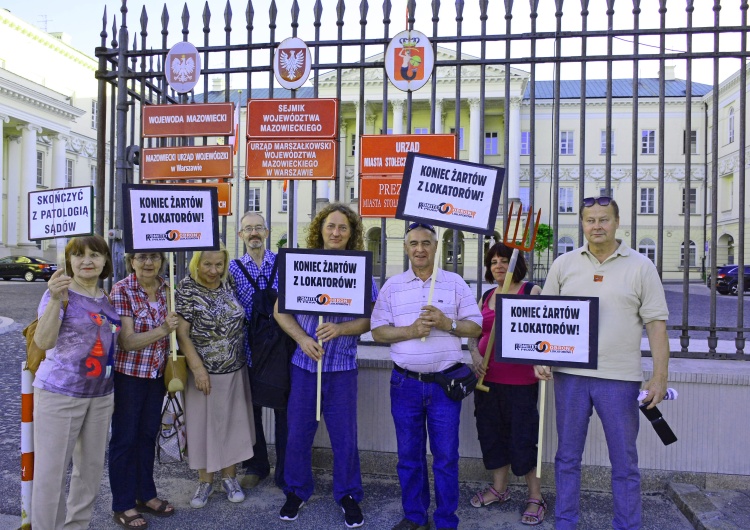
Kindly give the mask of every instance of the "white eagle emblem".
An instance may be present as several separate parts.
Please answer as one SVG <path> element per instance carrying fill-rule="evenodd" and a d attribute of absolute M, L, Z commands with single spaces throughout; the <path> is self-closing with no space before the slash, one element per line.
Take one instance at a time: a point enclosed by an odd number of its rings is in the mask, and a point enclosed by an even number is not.
<path fill-rule="evenodd" d="M 195 70 L 195 63 L 192 57 L 185 58 L 185 54 L 181 56 L 181 58 L 174 57 L 171 65 L 171 69 L 174 78 L 177 82 L 184 83 L 190 81 L 192 75 Z"/>
<path fill-rule="evenodd" d="M 286 70 L 287 74 L 285 77 L 290 81 L 293 81 L 297 76 L 297 71 L 303 66 L 305 57 L 304 54 L 306 50 L 290 51 L 288 54 L 282 50 L 280 56 L 280 64 L 282 68 Z"/>

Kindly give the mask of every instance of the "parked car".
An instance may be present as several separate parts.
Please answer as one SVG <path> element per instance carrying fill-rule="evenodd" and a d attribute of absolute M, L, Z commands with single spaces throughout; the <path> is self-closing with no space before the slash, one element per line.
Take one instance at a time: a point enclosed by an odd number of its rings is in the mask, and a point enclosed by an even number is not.
<path fill-rule="evenodd" d="M 717 278 L 716 287 L 718 293 L 726 295 L 729 294 L 738 295 L 738 266 L 734 265 L 727 271 L 720 274 L 717 270 Z M 746 265 L 744 268 L 744 291 L 750 291 L 750 265 Z"/>
<path fill-rule="evenodd" d="M 57 269 L 57 265 L 41 258 L 26 256 L 8 256 L 0 259 L 0 278 L 7 281 L 13 278 L 22 278 L 29 283 L 40 278 L 47 281 Z"/>
<path fill-rule="evenodd" d="M 724 277 L 731 269 L 736 269 L 737 265 L 725 265 L 717 267 L 717 277 L 720 278 Z M 711 279 L 711 275 L 709 271 L 707 278 L 706 284 L 710 289 L 712 286 Z M 710 272 L 710 267 L 709 270 Z"/>

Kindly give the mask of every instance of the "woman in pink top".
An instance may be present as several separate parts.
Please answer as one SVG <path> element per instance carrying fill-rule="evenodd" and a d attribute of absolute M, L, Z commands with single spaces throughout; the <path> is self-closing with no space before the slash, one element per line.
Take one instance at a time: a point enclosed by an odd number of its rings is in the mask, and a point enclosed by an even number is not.
<path fill-rule="evenodd" d="M 521 522 L 528 525 L 537 525 L 543 521 L 547 508 L 541 494 L 541 484 L 535 473 L 537 454 L 537 437 L 539 417 L 537 408 L 538 384 L 531 365 L 499 363 L 491 356 L 486 372 L 483 366 L 483 358 L 495 318 L 496 295 L 494 287 L 483 294 L 479 304 L 483 317 L 483 330 L 480 339 L 469 339 L 469 347 L 477 375 L 485 375 L 484 383 L 490 388 L 489 392 L 475 391 L 475 414 L 479 441 L 485 467 L 492 472 L 493 482 L 484 490 L 477 493 L 471 500 L 472 507 L 481 507 L 497 502 L 504 503 L 511 497 L 508 485 L 509 469 L 517 476 L 524 476 L 529 489 L 528 498 Z M 485 279 L 503 286 L 513 250 L 498 242 L 489 249 L 485 257 Z M 528 270 L 523 255 L 519 253 L 509 290 L 510 294 L 539 295 L 542 288 L 523 280 Z"/>

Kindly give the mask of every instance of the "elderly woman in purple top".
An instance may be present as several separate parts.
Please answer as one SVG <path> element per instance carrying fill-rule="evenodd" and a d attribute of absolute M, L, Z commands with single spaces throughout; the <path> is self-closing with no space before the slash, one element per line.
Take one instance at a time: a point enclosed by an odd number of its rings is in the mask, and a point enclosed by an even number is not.
<path fill-rule="evenodd" d="M 102 476 L 109 426 L 113 408 L 113 366 L 115 346 L 120 329 L 119 317 L 105 294 L 98 286 L 99 280 L 108 277 L 113 269 L 108 243 L 99 235 L 72 238 L 65 247 L 65 265 L 52 275 L 38 308 L 39 321 L 34 340 L 40 348 L 47 350 L 46 358 L 39 367 L 34 383 L 34 427 L 36 479 L 32 488 L 31 522 L 34 529 L 87 528 Z M 71 460 L 73 465 L 67 502 L 65 496 L 66 473 Z"/>
<path fill-rule="evenodd" d="M 285 468 L 285 475 L 287 500 L 280 512 L 281 520 L 295 520 L 301 507 L 311 496 L 314 488 L 311 458 L 313 440 L 317 429 L 316 412 L 317 362 L 322 359 L 322 413 L 325 417 L 334 456 L 333 485 L 334 498 L 344 511 L 346 525 L 351 528 L 361 526 L 364 520 L 359 505 L 363 497 L 363 493 L 357 444 L 357 380 L 356 347 L 357 337 L 369 330 L 370 322 L 368 318 L 330 317 L 320 326 L 317 316 L 281 314 L 276 311 L 274 315 L 279 325 L 299 344 L 292 357 L 291 388 L 287 409 L 288 435 Z M 361 218 L 348 207 L 335 203 L 321 210 L 312 221 L 308 232 L 307 248 L 331 250 L 363 250 L 363 229 Z M 373 302 L 377 297 L 378 290 L 373 281 L 371 289 Z"/>

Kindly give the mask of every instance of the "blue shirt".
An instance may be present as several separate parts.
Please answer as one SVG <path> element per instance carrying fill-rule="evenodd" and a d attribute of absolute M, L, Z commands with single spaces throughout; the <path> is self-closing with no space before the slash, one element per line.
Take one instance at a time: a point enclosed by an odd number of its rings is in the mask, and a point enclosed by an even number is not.
<path fill-rule="evenodd" d="M 276 259 L 276 254 L 266 249 L 263 256 L 263 261 L 260 269 L 248 253 L 239 258 L 251 276 L 257 282 L 259 289 L 265 289 L 270 279 L 273 290 L 278 291 L 278 273 L 271 279 L 270 277 L 274 263 Z M 229 264 L 229 273 L 233 276 L 235 285 L 237 298 L 244 308 L 247 321 L 251 323 L 252 311 L 252 299 L 255 289 L 243 272 L 232 259 Z M 246 333 L 245 340 L 245 349 L 248 365 L 252 367 L 251 356 L 251 350 L 249 342 L 249 338 Z"/>
<path fill-rule="evenodd" d="M 352 335 L 345 335 L 323 343 L 324 354 L 322 358 L 322 372 L 331 372 L 353 370 L 357 368 L 356 357 L 358 336 Z M 316 332 L 319 322 L 319 315 L 295 315 L 296 321 L 309 336 L 317 340 Z M 292 357 L 292 364 L 310 372 L 317 372 L 317 362 L 308 357 L 298 345 Z M 341 323 L 354 320 L 356 318 L 324 315 L 323 322 Z M 378 294 L 378 289 L 373 278 L 372 283 L 372 302 L 376 301 Z"/>

